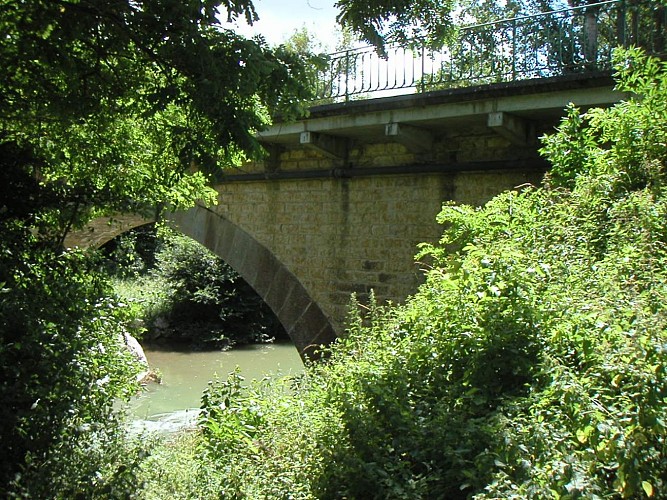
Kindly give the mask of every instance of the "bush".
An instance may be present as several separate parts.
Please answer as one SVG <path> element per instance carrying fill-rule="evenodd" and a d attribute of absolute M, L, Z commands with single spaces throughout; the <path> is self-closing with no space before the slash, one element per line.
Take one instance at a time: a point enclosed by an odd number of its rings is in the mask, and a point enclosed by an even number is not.
<path fill-rule="evenodd" d="M 572 106 L 557 133 L 545 139 L 544 153 L 555 164 L 543 187 L 502 194 L 480 209 L 445 204 L 438 220 L 446 227 L 439 245 L 423 245 L 419 255 L 433 264 L 417 294 L 400 307 L 354 307 L 347 336 L 332 347 L 329 361 L 311 367 L 308 374 L 288 388 L 279 385 L 247 393 L 237 391 L 233 380 L 210 391 L 204 401 L 202 463 L 219 463 L 223 493 L 256 498 L 548 498 L 667 497 L 666 411 L 667 401 L 667 248 L 665 174 L 667 163 L 667 65 L 635 50 L 617 53 L 619 87 L 636 96 L 608 110 L 592 110 L 582 116 Z M 567 149 L 575 138 L 576 150 Z"/>
<path fill-rule="evenodd" d="M 136 488 L 132 455 L 136 452 L 124 444 L 122 428 L 112 406 L 118 398 L 126 398 L 136 390 L 135 377 L 139 370 L 125 346 L 123 338 L 131 319 L 127 310 L 111 298 L 111 289 L 98 272 L 98 263 L 83 254 L 54 252 L 36 241 L 17 223 L 2 223 L 3 238 L 0 247 L 0 397 L 3 403 L 0 410 L 2 453 L 0 460 L 0 495 L 9 496 L 43 498 L 111 498 L 124 497 Z"/>

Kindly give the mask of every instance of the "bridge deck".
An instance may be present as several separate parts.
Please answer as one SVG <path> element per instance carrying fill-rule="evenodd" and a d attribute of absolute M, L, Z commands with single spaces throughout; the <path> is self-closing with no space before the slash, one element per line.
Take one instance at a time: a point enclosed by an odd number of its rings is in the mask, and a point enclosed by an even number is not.
<path fill-rule="evenodd" d="M 369 144 L 396 140 L 423 151 L 429 149 L 428 144 L 463 130 L 479 134 L 493 130 L 521 145 L 534 144 L 539 136 L 552 130 L 564 113 L 564 108 L 571 102 L 584 109 L 594 106 L 607 106 L 620 101 L 626 95 L 614 89 L 611 74 L 607 73 L 581 74 L 558 77 L 444 90 L 425 93 L 347 102 L 313 107 L 308 118 L 289 123 L 279 121 L 264 131 L 257 134 L 258 139 L 269 148 L 275 146 L 286 148 L 313 147 L 333 158 L 345 159 L 350 148 L 360 144 Z"/>

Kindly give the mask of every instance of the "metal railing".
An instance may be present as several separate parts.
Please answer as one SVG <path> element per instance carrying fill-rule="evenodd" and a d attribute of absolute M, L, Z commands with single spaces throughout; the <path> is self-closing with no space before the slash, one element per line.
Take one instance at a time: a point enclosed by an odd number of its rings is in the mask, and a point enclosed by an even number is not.
<path fill-rule="evenodd" d="M 618 46 L 640 45 L 652 53 L 664 54 L 667 25 L 667 9 L 655 0 L 633 2 L 614 0 L 589 5 L 460 28 L 451 41 L 436 50 L 427 48 L 415 40 L 410 46 L 389 46 L 381 57 L 374 47 L 357 48 L 328 55 L 328 67 L 318 75 L 317 98 L 322 102 L 333 102 L 358 97 L 406 93 L 407 89 L 417 92 L 557 76 L 610 69 L 612 50 Z"/>

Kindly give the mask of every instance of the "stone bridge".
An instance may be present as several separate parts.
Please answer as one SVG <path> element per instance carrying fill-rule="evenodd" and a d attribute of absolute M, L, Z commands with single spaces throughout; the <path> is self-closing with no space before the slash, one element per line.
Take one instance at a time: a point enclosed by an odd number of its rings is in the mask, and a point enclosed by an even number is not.
<path fill-rule="evenodd" d="M 265 159 L 222 174 L 217 181 L 218 205 L 168 215 L 173 225 L 217 254 L 236 270 L 271 307 L 305 359 L 320 345 L 328 343 L 345 332 L 345 319 L 352 292 L 363 302 L 372 290 L 380 301 L 401 302 L 418 288 L 422 274 L 414 258 L 419 242 L 437 242 L 442 232 L 435 219 L 445 200 L 479 206 L 501 191 L 529 183 L 538 184 L 548 165 L 538 156 L 539 137 L 556 127 L 569 101 L 583 108 L 613 104 L 625 96 L 615 91 L 608 74 L 591 74 L 439 91 L 424 94 L 346 102 L 311 108 L 310 117 L 291 123 L 277 123 L 257 136 L 269 153 Z M 69 236 L 66 245 L 96 246 L 133 226 L 147 222 L 138 217 L 118 218 L 111 224 L 106 222 Z"/>

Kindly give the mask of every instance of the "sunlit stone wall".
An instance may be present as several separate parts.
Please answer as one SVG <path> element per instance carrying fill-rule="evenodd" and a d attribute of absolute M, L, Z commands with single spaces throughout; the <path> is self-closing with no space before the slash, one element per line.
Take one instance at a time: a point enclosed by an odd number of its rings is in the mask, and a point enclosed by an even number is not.
<path fill-rule="evenodd" d="M 509 168 L 501 170 L 421 174 L 379 175 L 344 178 L 326 178 L 232 182 L 218 185 L 219 204 L 212 208 L 216 213 L 247 231 L 262 245 L 269 249 L 300 281 L 330 320 L 337 333 L 342 332 L 351 293 L 364 301 L 372 289 L 381 301 L 399 302 L 415 291 L 421 280 L 420 266 L 414 259 L 419 242 L 437 242 L 442 232 L 435 219 L 444 201 L 450 200 L 479 206 L 501 191 L 529 183 L 539 183 L 543 172 L 538 168 L 512 168 L 512 146 L 501 138 L 481 137 L 474 141 L 466 138 L 467 147 L 461 150 L 460 140 L 455 146 L 466 160 L 488 159 L 489 151 L 498 159 L 507 158 Z M 365 145 L 362 152 L 352 149 L 351 156 L 356 155 L 355 166 L 380 167 L 414 163 L 418 158 L 398 143 Z M 294 149 L 280 154 L 280 171 L 309 171 L 339 168 L 340 162 L 310 150 Z M 268 165 L 257 163 L 243 167 L 246 172 L 264 172 Z M 445 154 L 448 145 L 435 145 Z"/>

